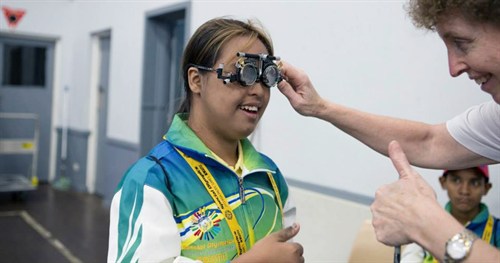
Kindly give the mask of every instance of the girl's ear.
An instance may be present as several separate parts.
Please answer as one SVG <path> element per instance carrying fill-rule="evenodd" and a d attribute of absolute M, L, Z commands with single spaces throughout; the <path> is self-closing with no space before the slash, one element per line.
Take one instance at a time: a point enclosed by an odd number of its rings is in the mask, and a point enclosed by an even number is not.
<path fill-rule="evenodd" d="M 191 67 L 188 69 L 187 76 L 190 90 L 194 93 L 200 93 L 201 89 L 201 85 L 202 81 L 200 73 L 198 69 L 194 67 Z"/>

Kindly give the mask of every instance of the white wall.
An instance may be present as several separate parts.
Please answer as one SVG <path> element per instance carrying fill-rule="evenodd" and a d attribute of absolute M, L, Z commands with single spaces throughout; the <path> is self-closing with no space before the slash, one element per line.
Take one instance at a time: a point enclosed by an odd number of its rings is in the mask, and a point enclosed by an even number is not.
<path fill-rule="evenodd" d="M 307 262 L 333 262 L 344 263 L 348 261 L 352 246 L 355 240 L 357 234 L 364 220 L 371 219 L 371 213 L 369 207 L 337 198 L 304 190 L 296 187 L 292 187 L 291 191 L 297 207 L 297 220 L 300 224 L 301 228 L 299 234 L 293 240 L 302 244 L 304 248 L 304 256 Z"/>

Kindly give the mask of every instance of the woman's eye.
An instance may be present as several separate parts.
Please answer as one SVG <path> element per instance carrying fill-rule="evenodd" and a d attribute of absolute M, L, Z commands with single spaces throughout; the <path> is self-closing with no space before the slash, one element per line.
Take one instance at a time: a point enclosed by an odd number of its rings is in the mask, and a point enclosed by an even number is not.
<path fill-rule="evenodd" d="M 468 51 L 469 45 L 469 41 L 467 41 L 458 39 L 453 41 L 454 44 L 457 49 L 462 52 L 465 53 Z"/>

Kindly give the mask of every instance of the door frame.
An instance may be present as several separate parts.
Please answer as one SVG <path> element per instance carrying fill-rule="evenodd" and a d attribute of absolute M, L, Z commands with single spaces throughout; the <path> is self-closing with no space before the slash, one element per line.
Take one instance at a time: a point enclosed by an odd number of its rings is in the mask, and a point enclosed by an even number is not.
<path fill-rule="evenodd" d="M 98 167 L 97 168 L 98 162 L 97 161 L 98 155 L 104 153 L 99 153 L 98 141 L 99 121 L 98 103 L 99 97 L 99 85 L 101 70 L 101 59 L 100 44 L 101 38 L 108 37 L 110 38 L 110 58 L 112 51 L 112 33 L 111 29 L 105 29 L 91 33 L 91 58 L 90 81 L 89 121 L 90 127 L 90 132 L 88 141 L 87 170 L 86 186 L 89 193 L 95 193 L 96 187 L 96 182 Z M 109 64 L 111 68 L 111 59 Z M 110 79 L 109 73 L 107 78 Z M 109 83 L 108 85 L 108 92 L 109 90 Z M 106 137 L 106 134 L 102 135 Z"/>
<path fill-rule="evenodd" d="M 161 137 L 166 131 L 171 120 L 167 119 L 172 111 L 176 110 L 175 106 L 165 103 L 173 101 L 177 95 L 175 90 L 165 88 L 175 85 L 174 81 L 176 77 L 171 77 L 177 72 L 179 67 L 183 49 L 190 35 L 191 2 L 172 5 L 164 8 L 160 8 L 146 13 L 143 69 L 142 94 L 140 112 L 140 131 L 139 154 L 141 156 L 147 154 L 151 148 L 155 145 L 155 141 L 161 141 Z M 165 43 L 165 36 L 169 37 L 169 40 L 174 39 L 173 44 L 171 49 L 167 51 L 163 50 Z M 176 39 L 175 30 L 179 30 L 179 21 L 182 21 L 183 28 L 181 39 Z M 176 92 L 183 96 L 184 91 L 182 83 L 182 77 L 179 77 L 180 90 Z M 176 71 L 171 68 L 169 74 L 161 74 L 162 70 L 168 69 L 170 65 L 175 65 Z M 167 61 L 160 60 L 165 58 Z M 175 52 L 174 56 L 170 55 Z M 179 47 L 179 40 L 181 43 Z"/>

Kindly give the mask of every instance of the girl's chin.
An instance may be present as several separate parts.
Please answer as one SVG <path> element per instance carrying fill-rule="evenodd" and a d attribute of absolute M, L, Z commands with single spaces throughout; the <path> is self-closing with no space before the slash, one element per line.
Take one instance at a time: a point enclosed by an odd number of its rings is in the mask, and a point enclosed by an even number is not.
<path fill-rule="evenodd" d="M 249 128 L 241 131 L 240 130 L 241 138 L 246 138 L 252 134 L 255 130 L 255 127 L 251 127 L 253 128 Z"/>

